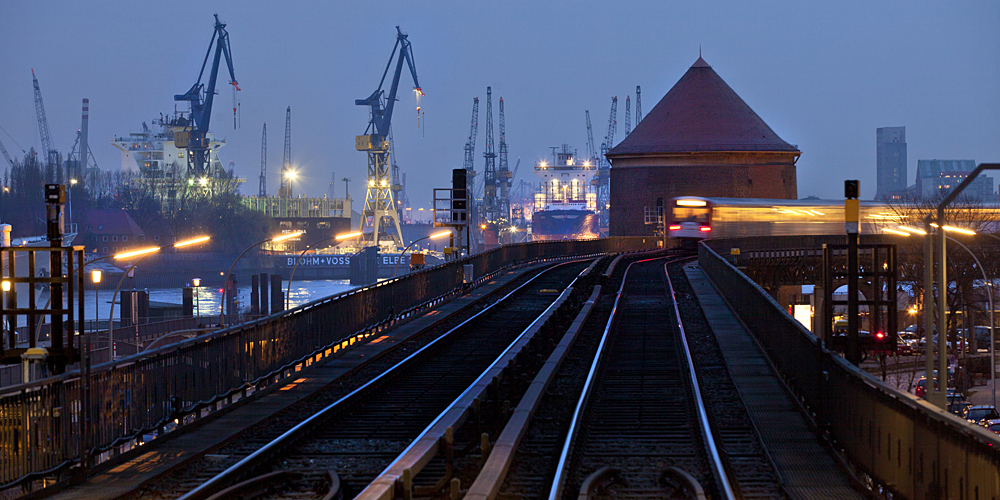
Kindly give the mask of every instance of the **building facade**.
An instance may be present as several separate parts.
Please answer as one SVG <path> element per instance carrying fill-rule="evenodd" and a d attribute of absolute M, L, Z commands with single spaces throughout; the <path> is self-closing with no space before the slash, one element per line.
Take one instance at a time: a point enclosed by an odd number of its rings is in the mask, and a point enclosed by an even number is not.
<path fill-rule="evenodd" d="M 907 149 L 905 135 L 905 127 L 884 127 L 877 128 L 876 135 L 877 173 L 876 191 L 875 200 L 894 199 L 906 191 L 907 185 Z"/>
<path fill-rule="evenodd" d="M 924 199 L 933 199 L 946 194 L 968 177 L 968 174 L 976 168 L 976 160 L 946 160 L 935 159 L 931 160 L 918 160 L 915 194 L 916 197 Z M 981 175 L 972 181 L 962 194 L 961 197 L 983 202 L 995 202 L 997 198 L 992 177 Z"/>

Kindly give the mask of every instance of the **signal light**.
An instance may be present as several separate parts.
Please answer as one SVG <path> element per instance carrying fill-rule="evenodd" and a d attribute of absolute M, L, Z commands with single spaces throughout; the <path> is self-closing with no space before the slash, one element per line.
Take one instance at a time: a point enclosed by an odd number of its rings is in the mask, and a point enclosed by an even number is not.
<path fill-rule="evenodd" d="M 681 226 L 679 225 L 671 225 L 670 227 L 669 225 L 669 230 L 680 230 L 681 228 Z"/>
<path fill-rule="evenodd" d="M 700 231 L 705 232 L 709 232 L 711 231 L 711 227 L 709 226 L 702 226 L 700 229 Z"/>
<path fill-rule="evenodd" d="M 884 339 L 885 338 L 885 334 L 882 332 L 877 332 L 876 334 L 876 338 L 880 340 Z"/>

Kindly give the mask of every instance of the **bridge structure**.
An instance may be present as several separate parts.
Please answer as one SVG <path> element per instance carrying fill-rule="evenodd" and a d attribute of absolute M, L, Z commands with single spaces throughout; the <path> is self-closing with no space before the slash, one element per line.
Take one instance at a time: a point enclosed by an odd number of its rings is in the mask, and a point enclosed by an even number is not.
<path fill-rule="evenodd" d="M 626 254 L 635 262 L 646 262 L 663 253 L 652 238 L 620 237 L 581 241 L 512 244 L 446 264 L 336 295 L 257 320 L 93 367 L 89 378 L 76 371 L 0 391 L 0 492 L 13 497 L 18 492 L 44 496 L 46 487 L 64 488 L 100 474 L 105 478 L 144 456 L 165 437 L 194 432 L 235 408 L 252 405 L 278 388 L 293 387 L 340 353 L 385 339 L 393 328 L 427 317 L 476 288 L 497 284 L 506 273 L 533 265 L 618 255 L 601 277 L 602 285 L 616 273 L 615 264 Z M 853 366 L 788 313 L 782 288 L 822 283 L 822 244 L 841 244 L 843 237 L 784 237 L 705 241 L 699 245 L 695 265 L 737 323 L 747 330 L 808 425 L 864 496 L 921 499 L 950 498 L 1000 498 L 1000 440 L 997 435 L 946 412 Z M 370 498 L 412 498 L 419 488 L 399 461 L 421 447 L 416 439 L 393 464 L 401 471 L 386 483 L 386 492 Z M 449 450 L 447 476 L 451 475 L 452 432 L 449 426 L 435 442 L 431 455 Z M 452 497 L 476 498 L 478 481 L 469 489 L 452 481 Z M 585 301 L 571 297 L 568 288 L 544 314 L 559 316 L 556 304 Z M 497 438 L 484 437 L 483 463 L 488 464 L 486 452 L 503 441 L 504 433 Z M 599 290 L 593 293 L 584 309 L 599 308 Z M 490 383 L 483 394 L 497 392 L 505 385 Z M 624 282 L 613 305 L 628 297 Z M 917 271 L 901 269 L 899 281 L 905 281 Z M 913 258 L 901 249 L 903 269 Z M 809 489 L 801 486 L 789 497 L 798 498 Z M 866 243 L 889 243 L 879 235 Z M 480 401 L 468 401 L 473 416 Z M 667 324 L 647 325 L 645 329 L 667 328 Z M 496 412 L 518 416 L 510 407 Z M 497 498 L 487 487 L 482 498 Z M 555 291 L 540 287 L 535 295 Z M 731 348 L 719 340 L 723 354 Z M 778 473 L 787 484 L 796 480 Z M 494 376 L 494 382 L 507 378 L 501 373 Z M 421 468 L 432 459 L 421 457 Z M 748 407 L 755 403 L 742 394 Z M 594 268 L 593 262 L 577 279 Z M 515 357 L 512 366 L 524 365 Z"/>

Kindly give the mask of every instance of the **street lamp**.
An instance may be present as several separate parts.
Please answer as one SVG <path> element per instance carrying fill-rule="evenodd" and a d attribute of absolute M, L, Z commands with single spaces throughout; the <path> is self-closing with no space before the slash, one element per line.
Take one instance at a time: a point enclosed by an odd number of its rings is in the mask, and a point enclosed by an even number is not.
<path fill-rule="evenodd" d="M 262 240 L 249 246 L 243 251 L 239 255 L 234 261 L 229 270 L 225 275 L 224 285 L 222 299 L 220 306 L 220 323 L 225 324 L 225 307 L 231 275 L 238 260 L 250 250 L 262 244 L 269 242 L 276 243 L 300 236 L 303 232 L 297 231 Z"/>
<path fill-rule="evenodd" d="M 195 278 L 191 281 L 195 289 L 195 303 L 196 301 L 195 307 L 197 311 L 197 316 L 200 317 L 199 293 L 200 284 L 201 280 L 200 278 Z"/>
<path fill-rule="evenodd" d="M 306 252 L 320 243 L 334 239 L 340 241 L 361 236 L 363 232 L 352 232 L 350 233 L 343 233 L 335 236 L 322 239 L 315 242 L 309 245 L 301 252 L 294 265 L 288 280 L 285 297 L 285 309 L 289 308 L 290 287 L 296 270 L 299 263 Z"/>
<path fill-rule="evenodd" d="M 95 292 L 95 319 L 99 319 L 99 291 L 97 285 L 101 282 L 102 278 L 102 270 L 93 270 L 91 273 L 91 279 L 94 284 Z"/>
<path fill-rule="evenodd" d="M 125 279 L 135 268 L 140 263 L 146 258 L 153 254 L 158 252 L 163 248 L 179 248 L 207 241 L 211 238 L 208 236 L 205 236 L 179 242 L 163 247 L 150 247 L 128 252 L 120 253 L 113 256 L 116 260 L 128 259 L 134 257 L 140 257 L 123 274 L 119 281 L 113 294 L 112 300 L 110 304 L 109 319 L 109 327 L 108 336 L 109 342 L 113 342 L 113 315 L 114 305 L 121 287 Z"/>
<path fill-rule="evenodd" d="M 393 277 L 395 277 L 397 272 L 399 263 L 402 259 L 408 249 L 416 243 L 423 240 L 428 239 L 437 239 L 445 236 L 452 235 L 451 231 L 443 231 L 438 233 L 437 233 L 415 240 L 408 245 L 404 249 L 399 256 L 395 264 L 394 268 Z"/>

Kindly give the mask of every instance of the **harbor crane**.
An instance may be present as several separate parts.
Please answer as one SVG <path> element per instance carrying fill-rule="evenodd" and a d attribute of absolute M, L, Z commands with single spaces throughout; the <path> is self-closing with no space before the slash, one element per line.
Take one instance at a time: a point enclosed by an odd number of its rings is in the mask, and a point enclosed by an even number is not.
<path fill-rule="evenodd" d="M 263 125 L 262 134 L 261 161 L 261 172 L 259 178 L 259 197 L 266 197 L 266 156 L 267 152 L 266 129 L 266 121 Z"/>
<path fill-rule="evenodd" d="M 398 212 L 393 192 L 400 188 L 391 185 L 389 130 L 404 60 L 407 64 L 412 77 L 417 98 L 424 95 L 419 84 L 410 42 L 397 25 L 397 39 L 377 89 L 368 98 L 355 100 L 356 105 L 370 107 L 370 121 L 363 135 L 356 136 L 356 149 L 368 153 L 368 178 L 367 191 L 359 229 L 362 234 L 362 243 L 369 245 L 379 245 L 380 237 L 384 232 L 397 246 L 403 246 Z M 399 54 L 388 95 L 384 95 L 383 87 L 397 50 Z"/>
<path fill-rule="evenodd" d="M 614 146 L 614 138 L 617 126 L 616 118 L 617 114 L 617 105 L 618 101 L 617 96 L 612 98 L 611 109 L 608 124 L 608 128 L 605 140 L 601 147 L 601 154 L 598 165 L 597 182 L 597 212 L 600 216 L 600 228 L 606 228 L 609 224 L 609 217 L 608 210 L 610 203 L 610 165 L 606 155 Z"/>
<path fill-rule="evenodd" d="M 587 149 L 590 162 L 595 165 L 599 165 L 600 161 L 597 156 L 597 152 L 593 137 L 593 131 L 589 111 L 585 109 L 587 133 Z"/>
<path fill-rule="evenodd" d="M 61 176 L 57 176 L 56 170 L 57 166 L 57 152 L 52 145 L 50 130 L 46 115 L 38 80 L 33 69 L 31 69 L 33 81 L 34 97 L 34 101 L 39 130 L 42 151 L 45 159 L 45 176 L 46 182 L 61 182 Z"/>
<path fill-rule="evenodd" d="M 631 132 L 631 120 L 630 101 L 630 97 L 628 96 L 626 97 L 625 114 L 625 128 L 624 133 L 626 138 Z"/>
<path fill-rule="evenodd" d="M 11 167 L 13 167 L 14 163 L 7 150 L 4 146 L 1 140 L 0 142 L 0 152 L 6 160 Z"/>
<path fill-rule="evenodd" d="M 499 128 L 499 163 L 497 173 L 497 187 L 498 211 L 497 222 L 501 223 L 503 227 L 509 226 L 510 216 L 510 202 L 509 193 L 512 182 L 513 175 L 509 168 L 508 159 L 508 146 L 505 137 L 505 125 L 504 104 L 503 97 L 499 97 L 499 108 L 498 122 Z"/>
<path fill-rule="evenodd" d="M 235 77 L 231 55 L 229 37 L 225 24 L 220 21 L 215 13 L 215 26 L 212 38 L 196 83 L 185 93 L 173 96 L 175 101 L 187 101 L 190 105 L 190 118 L 183 130 L 175 133 L 175 147 L 188 151 L 188 177 L 205 177 L 212 173 L 210 169 L 210 145 L 206 135 L 209 130 L 212 108 L 216 91 L 216 85 L 221 57 L 224 53 L 231 79 L 229 83 L 234 87 L 235 91 L 241 91 Z M 202 78 L 214 44 L 215 52 L 207 87 L 202 82 Z"/>

